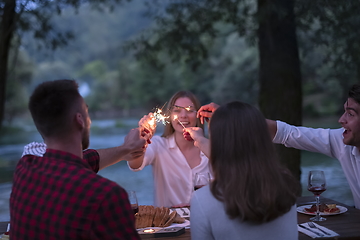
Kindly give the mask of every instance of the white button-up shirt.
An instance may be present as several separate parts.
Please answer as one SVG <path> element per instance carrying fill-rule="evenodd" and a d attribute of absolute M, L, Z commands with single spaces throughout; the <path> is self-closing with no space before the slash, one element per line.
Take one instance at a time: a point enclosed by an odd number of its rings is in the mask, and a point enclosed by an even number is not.
<path fill-rule="evenodd" d="M 344 130 L 343 128 L 335 129 L 318 129 L 303 127 L 296 127 L 277 120 L 277 132 L 272 142 L 283 144 L 287 147 L 292 147 L 297 149 L 320 153 L 324 154 L 330 157 L 338 159 L 341 165 L 348 182 L 353 195 L 355 206 L 356 208 L 360 209 L 360 152 L 358 148 L 353 146 L 343 144 L 343 138 L 342 134 Z"/>
<path fill-rule="evenodd" d="M 191 196 L 194 190 L 193 180 L 196 172 L 207 172 L 211 173 L 208 159 L 201 151 L 200 153 L 201 161 L 199 165 L 191 169 L 185 157 L 176 144 L 174 135 L 172 135 L 167 138 L 155 136 L 151 139 L 152 143 L 148 145 L 142 165 L 137 169 L 129 168 L 133 171 L 139 171 L 148 165 L 152 165 L 153 176 L 154 180 L 154 187 L 155 191 L 154 196 L 154 206 L 161 206 L 170 207 L 172 206 L 184 203 L 189 204 L 190 202 Z"/>

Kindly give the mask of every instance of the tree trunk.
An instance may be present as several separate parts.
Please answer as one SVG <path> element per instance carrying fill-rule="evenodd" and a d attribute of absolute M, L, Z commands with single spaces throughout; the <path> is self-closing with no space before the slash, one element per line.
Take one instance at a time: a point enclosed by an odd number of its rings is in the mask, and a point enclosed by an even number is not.
<path fill-rule="evenodd" d="M 0 30 L 0 130 L 4 119 L 5 103 L 6 85 L 8 69 L 8 58 L 12 39 L 15 28 L 15 24 L 16 12 L 15 13 L 16 5 L 16 0 L 5 0 L 5 4 L 3 9 L 3 13 L 1 17 Z"/>
<path fill-rule="evenodd" d="M 281 120 L 294 125 L 302 125 L 302 90 L 300 66 L 294 14 L 294 0 L 275 0 L 271 1 L 265 0 L 258 0 L 259 27 L 258 31 L 260 62 L 260 87 L 259 102 L 260 108 L 266 118 L 277 120 Z M 278 150 L 281 162 L 286 165 L 299 181 L 301 172 L 300 167 L 300 151 L 295 149 L 284 147 L 279 145 Z"/>

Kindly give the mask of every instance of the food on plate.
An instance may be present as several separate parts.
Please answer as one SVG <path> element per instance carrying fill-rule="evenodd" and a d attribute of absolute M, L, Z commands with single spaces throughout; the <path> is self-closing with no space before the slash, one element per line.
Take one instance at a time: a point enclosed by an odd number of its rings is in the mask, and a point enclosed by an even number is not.
<path fill-rule="evenodd" d="M 149 205 L 141 205 L 138 212 L 135 216 L 135 220 L 136 228 L 155 227 L 167 227 L 171 225 L 172 224 L 176 218 L 178 222 L 179 221 L 181 221 L 177 217 L 178 215 L 176 211 L 174 211 L 170 213 L 170 209 L 166 207 L 156 207 Z"/>
<path fill-rule="evenodd" d="M 309 208 L 305 208 L 303 209 L 307 212 L 315 213 L 317 209 L 316 208 L 316 204 L 314 204 Z M 322 212 L 327 208 L 327 205 L 325 203 L 321 203 L 319 206 L 319 211 Z"/>
<path fill-rule="evenodd" d="M 164 227 L 172 225 L 170 224 L 173 223 L 174 219 L 177 214 L 177 213 L 178 212 L 175 211 L 171 212 L 168 218 L 164 224 L 163 225 Z"/>
<path fill-rule="evenodd" d="M 325 213 L 339 213 L 340 211 L 340 209 L 335 205 L 337 204 L 329 204 L 321 203 L 319 206 L 319 211 Z M 316 204 L 314 204 L 309 208 L 304 208 L 305 211 L 309 213 L 316 213 Z"/>
<path fill-rule="evenodd" d="M 337 204 L 328 204 L 327 206 L 329 207 L 323 211 L 326 213 L 339 213 L 340 211 L 340 209 L 335 205 Z"/>
<path fill-rule="evenodd" d="M 178 214 L 177 213 L 173 221 L 175 223 L 184 223 L 185 222 L 185 218 L 182 217 Z"/>

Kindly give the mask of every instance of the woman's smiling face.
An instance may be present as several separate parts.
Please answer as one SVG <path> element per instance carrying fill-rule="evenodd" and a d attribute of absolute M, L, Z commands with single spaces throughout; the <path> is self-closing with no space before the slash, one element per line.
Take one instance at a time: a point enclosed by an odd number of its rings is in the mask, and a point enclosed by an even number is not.
<path fill-rule="evenodd" d="M 177 99 L 172 107 L 171 112 L 171 123 L 175 131 L 183 133 L 183 126 L 179 123 L 181 122 L 184 126 L 185 127 L 195 127 L 196 125 L 197 120 L 196 115 L 196 110 L 194 105 L 190 99 L 186 97 L 182 97 Z"/>

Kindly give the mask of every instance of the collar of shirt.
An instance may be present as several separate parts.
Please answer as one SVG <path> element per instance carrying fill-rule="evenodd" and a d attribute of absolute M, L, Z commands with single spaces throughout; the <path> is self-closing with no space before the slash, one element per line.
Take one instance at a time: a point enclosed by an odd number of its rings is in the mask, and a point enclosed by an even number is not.
<path fill-rule="evenodd" d="M 88 162 L 75 155 L 68 152 L 52 149 L 46 149 L 46 151 L 43 157 L 49 159 L 56 159 L 56 161 L 63 160 L 69 162 L 67 163 L 71 162 L 76 164 L 80 164 L 89 169 L 92 170 L 92 169 L 88 163 Z"/>
<path fill-rule="evenodd" d="M 353 157 L 354 155 L 355 160 L 359 161 L 360 159 L 360 149 L 356 147 L 352 146 L 350 146 L 348 147 L 352 147 L 352 152 L 351 150 Z"/>
<path fill-rule="evenodd" d="M 169 136 L 168 139 L 168 145 L 170 149 L 177 148 L 178 148 L 178 147 L 175 140 L 175 135 L 173 134 Z M 206 157 L 204 153 L 201 150 L 200 153 L 201 158 Z"/>
<path fill-rule="evenodd" d="M 175 139 L 175 134 L 173 134 L 169 136 L 168 140 L 169 144 L 169 148 L 176 148 L 177 146 Z"/>

